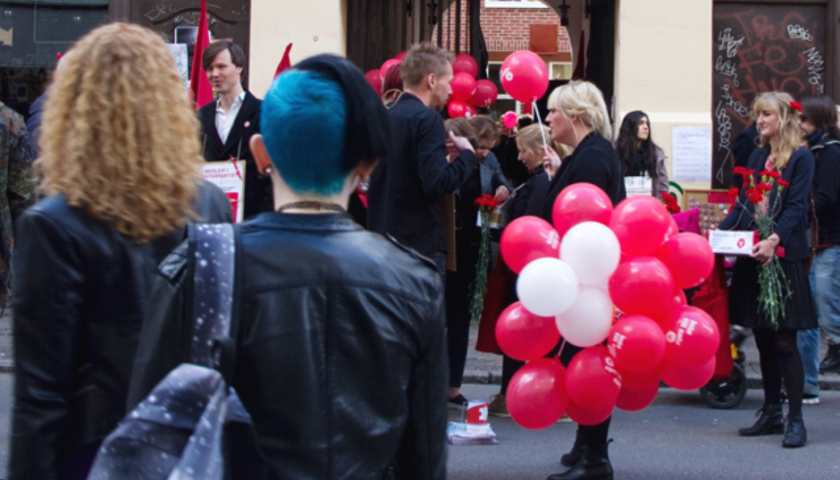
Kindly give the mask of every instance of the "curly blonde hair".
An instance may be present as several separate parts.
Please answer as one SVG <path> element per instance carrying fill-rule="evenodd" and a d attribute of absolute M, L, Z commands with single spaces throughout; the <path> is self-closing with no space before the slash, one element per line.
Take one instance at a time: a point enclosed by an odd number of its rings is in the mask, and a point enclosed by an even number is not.
<path fill-rule="evenodd" d="M 160 36 L 145 28 L 123 23 L 113 23 L 96 29 L 85 36 L 63 57 L 46 101 L 41 139 L 41 153 L 35 165 L 43 179 L 40 188 L 46 195 L 63 194 L 70 205 L 81 207 L 95 218 L 113 223 L 117 230 L 142 244 L 163 236 L 184 225 L 189 217 L 195 217 L 192 206 L 197 191 L 198 167 L 201 161 L 198 122 L 172 58 Z"/>
<path fill-rule="evenodd" d="M 756 120 L 760 113 L 775 113 L 779 120 L 779 140 L 776 145 L 771 145 L 771 152 L 776 170 L 780 171 L 786 167 L 792 154 L 799 148 L 806 144 L 796 120 L 799 112 L 790 105 L 794 100 L 792 96 L 783 92 L 766 92 L 758 95 L 753 102 L 751 112 L 752 119 Z M 762 136 L 760 140 L 760 146 L 766 146 L 771 140 Z"/>

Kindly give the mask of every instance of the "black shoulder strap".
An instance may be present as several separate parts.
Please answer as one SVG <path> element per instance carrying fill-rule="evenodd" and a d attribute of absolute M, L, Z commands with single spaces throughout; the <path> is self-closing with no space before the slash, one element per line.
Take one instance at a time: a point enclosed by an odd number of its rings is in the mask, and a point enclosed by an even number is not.
<path fill-rule="evenodd" d="M 218 369 L 223 366 L 228 367 L 227 351 L 231 345 L 231 322 L 234 312 L 234 291 L 237 249 L 237 231 L 232 224 L 203 224 L 190 227 L 190 242 L 194 247 L 194 267 L 192 297 L 192 331 L 190 339 L 189 362 L 199 365 Z"/>

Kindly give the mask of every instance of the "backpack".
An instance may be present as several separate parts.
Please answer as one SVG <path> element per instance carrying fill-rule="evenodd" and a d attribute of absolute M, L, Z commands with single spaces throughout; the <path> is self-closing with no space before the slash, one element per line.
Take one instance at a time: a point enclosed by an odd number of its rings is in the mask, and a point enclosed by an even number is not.
<path fill-rule="evenodd" d="M 88 480 L 124 479 L 139 480 L 218 480 L 234 478 L 265 478 L 265 463 L 260 455 L 251 418 L 229 383 L 235 360 L 235 343 L 230 336 L 237 329 L 231 322 L 236 318 L 234 293 L 236 261 L 241 243 L 239 229 L 230 223 L 209 225 L 190 225 L 188 232 L 189 252 L 193 253 L 192 316 L 192 339 L 188 363 L 183 363 L 169 373 L 120 423 L 102 444 L 89 475 Z"/>

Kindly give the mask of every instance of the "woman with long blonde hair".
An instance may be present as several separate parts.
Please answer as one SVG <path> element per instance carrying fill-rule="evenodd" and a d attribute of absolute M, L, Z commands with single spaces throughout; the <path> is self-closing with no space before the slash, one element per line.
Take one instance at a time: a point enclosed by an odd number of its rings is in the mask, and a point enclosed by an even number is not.
<path fill-rule="evenodd" d="M 760 137 L 760 145 L 750 156 L 745 177 L 754 176 L 756 184 L 761 183 L 761 172 L 766 170 L 777 172 L 790 187 L 768 193 L 771 206 L 777 199 L 780 207 L 774 216 L 774 233 L 756 245 L 750 257 L 739 257 L 735 265 L 730 296 L 730 322 L 753 329 L 759 352 L 764 393 L 764 405 L 759 411 L 761 415 L 752 427 L 739 429 L 741 436 L 757 436 L 785 433 L 782 445 L 787 448 L 803 447 L 807 439 L 802 414 L 804 387 L 803 365 L 797 346 L 797 331 L 818 327 L 805 261 L 810 257 L 810 247 L 807 236 L 809 217 L 808 203 L 815 167 L 814 157 L 807 147 L 797 122 L 801 107 L 788 93 L 768 92 L 759 95 L 753 103 L 752 112 Z M 783 313 L 775 325 L 759 309 L 759 269 L 770 264 L 776 254 L 793 295 L 786 298 Z M 720 226 L 721 230 L 755 230 L 754 213 L 763 203 L 755 205 L 746 199 L 747 183 L 740 190 L 738 202 Z M 781 388 L 783 377 L 789 403 L 786 429 L 783 422 Z M 779 253 L 782 246 L 785 254 Z"/>
<path fill-rule="evenodd" d="M 126 398 L 132 362 L 154 272 L 165 255 L 184 238 L 184 225 L 191 220 L 229 221 L 232 212 L 226 196 L 197 177 L 200 158 L 198 124 L 172 58 L 160 36 L 139 26 L 117 23 L 98 28 L 84 37 L 65 55 L 50 90 L 44 114 L 40 156 L 36 164 L 45 198 L 19 218 L 15 271 L 14 328 L 16 374 L 9 479 L 84 479 L 101 441 L 126 413 Z"/>

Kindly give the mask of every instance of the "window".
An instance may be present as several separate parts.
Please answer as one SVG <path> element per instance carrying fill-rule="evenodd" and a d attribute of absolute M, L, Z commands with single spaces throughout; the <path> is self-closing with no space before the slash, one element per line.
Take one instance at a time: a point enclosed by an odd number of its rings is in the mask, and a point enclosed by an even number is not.
<path fill-rule="evenodd" d="M 516 8 L 539 9 L 545 9 L 549 8 L 546 4 L 538 0 L 486 0 L 485 5 L 486 8 Z"/>

